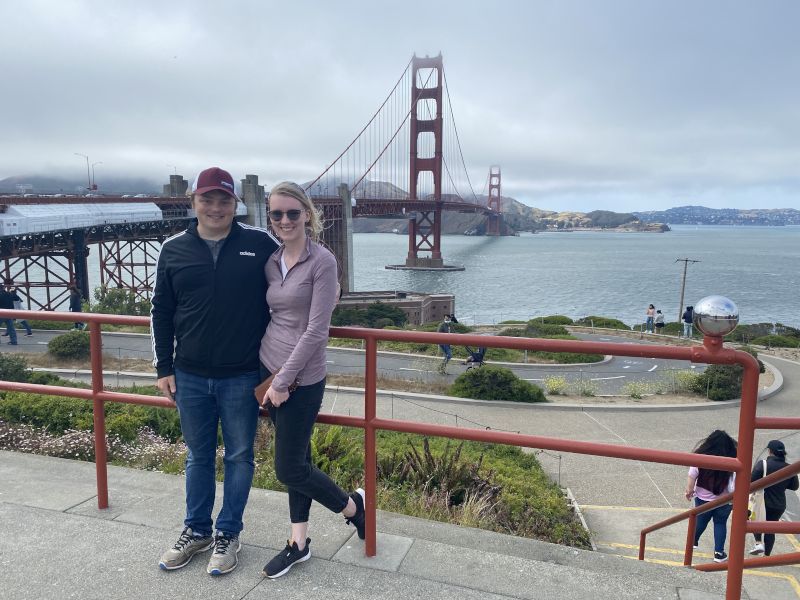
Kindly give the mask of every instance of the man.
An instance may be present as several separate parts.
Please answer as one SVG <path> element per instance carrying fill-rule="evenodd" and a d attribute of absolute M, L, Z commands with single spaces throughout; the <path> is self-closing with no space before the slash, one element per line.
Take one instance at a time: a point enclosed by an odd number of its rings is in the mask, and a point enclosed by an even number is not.
<path fill-rule="evenodd" d="M 82 312 L 82 298 L 77 286 L 73 284 L 68 287 L 70 293 L 69 298 L 69 308 L 70 312 L 78 313 Z M 74 322 L 74 329 L 79 330 L 83 330 L 85 327 L 85 323 L 79 322 Z"/>
<path fill-rule="evenodd" d="M 449 344 L 440 344 L 439 347 L 443 353 L 444 357 L 439 369 L 440 373 L 446 374 L 446 370 L 447 364 L 452 358 L 451 348 Z M 438 333 L 451 333 L 451 324 L 450 315 L 445 315 L 443 321 L 438 328 Z"/>
<path fill-rule="evenodd" d="M 13 308 L 16 310 L 23 310 L 22 299 L 19 295 L 17 288 L 12 286 L 8 286 L 8 291 L 11 296 L 13 303 Z M 32 330 L 27 320 L 19 320 L 19 324 L 24 327 L 26 331 L 25 336 L 28 337 L 32 336 Z"/>
<path fill-rule="evenodd" d="M 191 195 L 196 218 L 186 231 L 164 241 L 158 258 L 156 280 L 152 300 L 152 336 L 158 389 L 178 407 L 184 440 L 189 450 L 186 463 L 186 513 L 184 529 L 174 546 L 163 554 L 158 565 L 167 571 L 184 567 L 195 554 L 214 548 L 206 572 L 218 576 L 232 571 L 238 565 L 239 535 L 243 528 L 242 517 L 255 471 L 253 447 L 259 408 L 253 390 L 259 382 L 259 346 L 269 318 L 264 267 L 269 256 L 277 249 L 278 243 L 267 231 L 234 222 L 237 201 L 232 176 L 225 170 L 215 167 L 202 171 L 193 184 Z M 223 503 L 213 531 L 212 511 L 214 503 L 217 433 L 220 423 L 225 448 L 224 463 Z"/>
<path fill-rule="evenodd" d="M 4 287 L 0 287 L 0 309 L 14 309 L 13 295 Z M 6 334 L 9 338 L 8 344 L 13 345 L 17 345 L 17 335 L 14 323 L 14 319 L 4 318 L 3 320 L 6 326 Z"/>
<path fill-rule="evenodd" d="M 693 334 L 693 306 L 687 306 L 682 316 L 683 326 L 683 333 L 684 337 L 691 338 Z"/>

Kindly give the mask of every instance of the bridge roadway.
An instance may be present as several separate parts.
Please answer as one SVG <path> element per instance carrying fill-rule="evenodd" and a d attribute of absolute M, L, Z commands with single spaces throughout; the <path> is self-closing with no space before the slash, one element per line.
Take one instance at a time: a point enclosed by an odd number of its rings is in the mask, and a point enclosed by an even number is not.
<path fill-rule="evenodd" d="M 551 406 L 445 400 L 388 393 L 379 398 L 378 416 L 468 427 L 492 428 L 532 434 L 682 451 L 689 450 L 713 428 L 722 428 L 737 436 L 739 405 L 710 404 L 689 411 L 678 408 L 667 408 L 643 411 L 633 407 L 584 406 L 579 408 L 555 408 Z M 562 486 L 571 490 L 580 506 L 600 552 L 631 557 L 635 555 L 639 529 L 689 507 L 682 496 L 687 472 L 684 467 L 544 451 L 530 450 L 536 453 L 545 471 Z M 750 598 L 800 598 L 800 584 L 795 566 L 753 571 L 745 576 L 745 588 Z M 800 392 L 800 363 L 780 358 L 761 355 L 763 359 L 780 370 L 785 381 L 782 390 L 759 405 L 759 414 L 766 416 L 797 415 Z M 681 563 L 686 525 L 680 524 L 648 536 L 648 559 L 673 564 Z M 363 415 L 363 394 L 332 388 L 326 394 L 323 411 L 341 414 Z M 800 432 L 778 431 L 756 431 L 756 452 L 761 452 L 769 439 L 780 438 L 786 443 L 791 461 L 800 451 Z M 148 340 L 143 336 L 126 336 L 124 347 L 118 335 L 111 334 L 112 345 L 133 355 L 142 352 L 132 347 Z M 702 562 L 710 560 L 713 536 L 710 530 L 704 534 L 695 561 Z M 800 548 L 795 536 L 778 536 L 775 552 L 784 552 Z M 800 504 L 796 493 L 789 493 L 786 519 L 800 519 Z M 354 352 L 336 351 L 333 355 L 334 366 L 340 356 L 353 356 Z M 33 338 L 20 338 L 28 342 L 42 342 L 43 332 L 36 332 Z M 3 345 L 3 351 L 16 350 Z"/>

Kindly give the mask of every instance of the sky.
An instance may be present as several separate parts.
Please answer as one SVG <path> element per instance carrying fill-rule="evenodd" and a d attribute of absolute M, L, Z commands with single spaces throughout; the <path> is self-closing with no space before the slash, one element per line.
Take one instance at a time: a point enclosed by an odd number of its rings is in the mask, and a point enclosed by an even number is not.
<path fill-rule="evenodd" d="M 380 105 L 412 56 L 441 53 L 466 167 L 479 188 L 492 164 L 502 165 L 502 194 L 546 210 L 658 210 L 690 204 L 719 208 L 800 208 L 800 4 L 794 0 L 690 0 L 583 0 L 350 2 L 156 1 L 0 0 L 0 78 L 0 177 L 35 174 L 82 177 L 88 155 L 100 184 L 104 176 L 146 177 L 164 183 L 175 170 L 190 179 L 206 165 L 224 166 L 237 178 L 253 172 L 268 186 L 278 180 L 312 180 L 339 154 Z"/>

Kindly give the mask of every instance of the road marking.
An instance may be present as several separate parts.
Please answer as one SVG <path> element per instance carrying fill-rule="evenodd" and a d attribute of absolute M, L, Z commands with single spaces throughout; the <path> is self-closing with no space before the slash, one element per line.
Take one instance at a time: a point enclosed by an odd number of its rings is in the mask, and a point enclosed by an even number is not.
<path fill-rule="evenodd" d="M 744 569 L 742 574 L 777 579 L 781 579 L 787 581 L 793 589 L 798 598 L 800 598 L 800 583 L 793 575 L 771 571 L 770 572 L 754 569 Z M 613 543 L 597 542 L 598 545 L 614 548 L 636 549 L 638 553 L 639 545 Z M 684 567 L 682 562 L 659 559 L 652 559 L 645 558 L 643 562 L 649 562 L 671 566 Z M 667 553 L 679 555 L 684 555 L 684 551 L 662 548 L 656 548 L 646 547 L 648 551 Z M 638 560 L 638 556 L 632 556 L 624 554 L 616 554 L 619 556 L 633 560 Z M 697 556 L 710 558 L 711 554 L 694 552 L 692 556 Z"/>
<path fill-rule="evenodd" d="M 426 373 L 431 371 L 429 371 L 424 369 L 420 369 L 410 368 L 401 367 L 397 370 L 404 371 L 424 372 Z"/>
<path fill-rule="evenodd" d="M 653 367 L 648 370 L 648 372 L 651 372 L 657 369 L 658 367 L 658 365 L 654 365 Z"/>
<path fill-rule="evenodd" d="M 335 362 L 331 360 L 326 360 L 326 364 L 335 364 Z"/>
<path fill-rule="evenodd" d="M 661 512 L 680 513 L 685 511 L 687 509 L 658 507 L 632 507 L 624 506 L 602 505 L 586 505 L 580 504 L 581 510 L 610 510 L 633 511 L 646 511 L 650 512 L 652 511 Z"/>
<path fill-rule="evenodd" d="M 626 365 L 621 368 L 626 369 L 630 368 L 630 365 Z"/>
<path fill-rule="evenodd" d="M 540 379 L 527 378 L 522 380 L 526 381 L 544 381 L 544 379 Z"/>
<path fill-rule="evenodd" d="M 616 376 L 600 378 L 591 378 L 590 381 L 612 380 L 615 379 L 625 378 L 627 377 L 623 375 L 621 376 Z"/>

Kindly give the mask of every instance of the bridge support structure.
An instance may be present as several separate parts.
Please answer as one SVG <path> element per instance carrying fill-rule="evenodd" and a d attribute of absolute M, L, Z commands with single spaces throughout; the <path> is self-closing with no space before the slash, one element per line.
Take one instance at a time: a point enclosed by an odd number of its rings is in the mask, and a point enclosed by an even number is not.
<path fill-rule="evenodd" d="M 100 242 L 98 248 L 100 271 L 100 285 L 104 288 L 126 289 L 134 295 L 137 301 L 146 300 L 150 298 L 155 280 L 156 264 L 162 240 L 142 239 L 140 240 L 111 240 Z"/>
<path fill-rule="evenodd" d="M 412 57 L 412 77 L 410 127 L 410 168 L 409 199 L 418 200 L 419 175 L 428 171 L 432 175 L 434 208 L 430 210 L 420 211 L 411 216 L 409 223 L 409 249 L 405 264 L 406 268 L 430 268 L 435 269 L 444 267 L 441 251 L 442 191 L 443 109 L 443 62 L 441 54 L 435 57 Z M 434 153 L 432 157 L 420 157 L 418 151 L 419 138 L 421 133 L 432 133 L 434 140 Z M 434 118 L 419 119 L 420 100 L 435 102 L 436 108 Z M 430 77 L 418 88 L 418 78 L 420 69 L 431 70 Z M 435 76 L 435 85 L 426 85 Z M 430 253 L 426 258 L 419 253 Z"/>
<path fill-rule="evenodd" d="M 491 236 L 502 236 L 503 228 L 502 202 L 501 189 L 501 171 L 500 166 L 491 166 L 489 171 L 488 194 L 487 207 L 494 212 L 487 217 L 486 231 L 486 235 Z"/>

